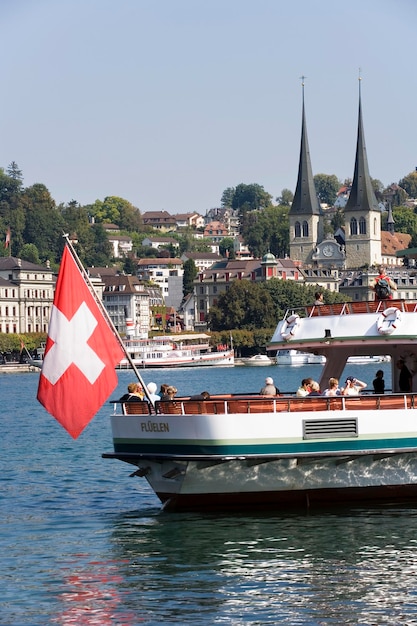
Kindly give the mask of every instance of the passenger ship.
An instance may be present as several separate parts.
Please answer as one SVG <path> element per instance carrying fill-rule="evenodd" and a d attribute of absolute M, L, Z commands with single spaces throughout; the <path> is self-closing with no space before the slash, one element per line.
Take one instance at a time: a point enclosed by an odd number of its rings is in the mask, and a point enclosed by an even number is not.
<path fill-rule="evenodd" d="M 124 341 L 125 348 L 136 368 L 194 367 L 209 366 L 234 366 L 234 353 L 233 348 L 226 345 L 219 345 L 213 350 L 209 343 L 209 335 L 202 333 L 200 334 L 175 334 L 167 336 L 159 336 L 149 339 L 127 337 Z M 118 369 L 128 369 L 132 365 L 126 357 L 118 364 Z"/>
<path fill-rule="evenodd" d="M 370 393 L 357 396 L 312 397 L 300 398 L 290 395 L 271 397 L 255 395 L 218 395 L 202 402 L 184 397 L 170 403 L 136 403 L 135 410 L 145 414 L 131 414 L 132 405 L 123 407 L 116 404 L 111 420 L 114 451 L 102 456 L 121 460 L 135 467 L 133 474 L 146 479 L 166 509 L 200 509 L 261 506 L 285 509 L 296 506 L 306 508 L 337 503 L 417 500 L 417 393 L 400 391 L 396 362 L 402 358 L 413 376 L 417 370 L 417 302 L 394 300 L 378 302 L 356 302 L 289 310 L 278 324 L 270 343 L 268 350 L 292 349 L 325 356 L 326 361 L 322 369 L 321 388 L 325 387 L 330 376 L 340 378 L 349 357 L 374 356 L 390 356 L 393 385 L 392 392 L 380 395 Z"/>

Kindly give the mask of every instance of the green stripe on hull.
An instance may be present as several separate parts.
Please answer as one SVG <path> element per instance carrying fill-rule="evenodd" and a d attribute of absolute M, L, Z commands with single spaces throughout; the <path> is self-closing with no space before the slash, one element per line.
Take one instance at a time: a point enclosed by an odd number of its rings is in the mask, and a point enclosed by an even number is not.
<path fill-rule="evenodd" d="M 214 444 L 210 442 L 196 441 L 184 443 L 185 440 L 164 442 L 160 440 L 148 440 L 114 439 L 114 451 L 120 453 L 125 452 L 143 454 L 149 453 L 156 454 L 225 455 L 241 456 L 250 455 L 295 455 L 305 453 L 334 453 L 350 451 L 360 452 L 389 450 L 391 452 L 399 452 L 404 449 L 417 448 L 417 437 L 404 437 L 400 438 L 379 438 L 365 439 L 357 438 L 326 441 L 321 440 L 280 443 L 232 443 L 218 442 Z"/>

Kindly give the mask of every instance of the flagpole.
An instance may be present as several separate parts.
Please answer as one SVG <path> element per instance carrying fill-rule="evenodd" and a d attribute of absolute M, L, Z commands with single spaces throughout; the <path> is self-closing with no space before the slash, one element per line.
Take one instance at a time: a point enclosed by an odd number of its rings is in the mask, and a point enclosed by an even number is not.
<path fill-rule="evenodd" d="M 63 236 L 76 263 L 96 302 L 101 312 L 117 339 L 129 363 L 137 378 L 142 386 L 147 399 L 153 406 L 153 402 L 150 397 L 148 389 L 125 346 L 123 341 L 118 331 L 114 325 L 110 317 L 101 300 L 98 296 L 90 279 L 69 238 L 68 234 L 64 234 Z"/>

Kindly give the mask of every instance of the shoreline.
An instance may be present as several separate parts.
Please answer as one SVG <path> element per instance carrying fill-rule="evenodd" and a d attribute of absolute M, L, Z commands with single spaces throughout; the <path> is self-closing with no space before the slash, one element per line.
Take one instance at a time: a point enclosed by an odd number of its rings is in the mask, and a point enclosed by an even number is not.
<path fill-rule="evenodd" d="M 32 365 L 23 363 L 24 364 L 16 363 L 9 363 L 5 364 L 0 364 L 0 374 L 5 373 L 21 373 L 41 371 L 37 367 Z"/>

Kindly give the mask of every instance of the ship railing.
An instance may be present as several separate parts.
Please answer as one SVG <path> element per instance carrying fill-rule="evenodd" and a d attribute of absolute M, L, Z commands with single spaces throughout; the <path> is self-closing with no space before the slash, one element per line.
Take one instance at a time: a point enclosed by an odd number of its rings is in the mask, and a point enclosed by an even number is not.
<path fill-rule="evenodd" d="M 340 316 L 344 315 L 366 313 L 379 313 L 391 307 L 397 308 L 403 312 L 408 312 L 417 313 L 417 302 L 401 299 L 391 299 L 393 300 L 369 301 L 362 301 L 348 302 L 320 305 L 314 305 L 303 307 L 299 307 L 288 309 L 285 314 L 284 319 L 295 313 L 302 317 Z"/>
<path fill-rule="evenodd" d="M 406 394 L 400 393 L 379 395 L 375 394 L 366 394 L 358 396 L 318 396 L 301 398 L 294 396 L 232 396 L 218 396 L 205 400 L 195 400 L 185 397 L 166 402 L 158 401 L 153 405 L 145 401 L 141 402 L 123 403 L 114 400 L 114 413 L 149 415 L 159 414 L 172 415 L 207 415 L 248 414 L 310 412 L 321 411 L 328 412 L 391 410 L 417 409 L 417 394 L 412 393 Z"/>

